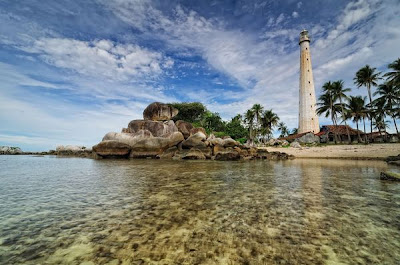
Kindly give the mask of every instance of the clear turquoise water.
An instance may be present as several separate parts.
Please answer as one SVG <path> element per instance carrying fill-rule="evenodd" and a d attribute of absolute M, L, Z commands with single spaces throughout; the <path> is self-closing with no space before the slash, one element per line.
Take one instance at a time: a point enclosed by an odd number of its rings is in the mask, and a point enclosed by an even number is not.
<path fill-rule="evenodd" d="M 379 172 L 388 169 L 387 163 L 370 161 L 315 160 L 297 160 L 277 162 L 259 161 L 235 162 L 137 160 L 96 160 L 76 158 L 17 156 L 0 156 L 0 264 L 400 264 L 400 183 L 379 181 Z"/>

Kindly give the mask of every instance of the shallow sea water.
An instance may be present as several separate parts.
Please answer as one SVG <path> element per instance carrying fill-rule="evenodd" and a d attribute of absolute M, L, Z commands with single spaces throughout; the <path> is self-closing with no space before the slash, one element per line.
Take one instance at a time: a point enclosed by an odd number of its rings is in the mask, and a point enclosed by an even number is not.
<path fill-rule="evenodd" d="M 386 163 L 375 161 L 312 160 L 224 162 L 206 161 L 116 160 L 96 160 L 77 158 L 37 157 L 27 156 L 0 156 L 0 264 L 246 264 L 400 264 L 400 183 L 379 180 L 379 172 L 390 168 Z"/>

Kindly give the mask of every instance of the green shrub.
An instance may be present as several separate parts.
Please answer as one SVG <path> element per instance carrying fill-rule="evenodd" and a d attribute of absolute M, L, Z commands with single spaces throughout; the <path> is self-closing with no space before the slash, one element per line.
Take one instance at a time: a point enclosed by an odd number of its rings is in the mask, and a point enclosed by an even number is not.
<path fill-rule="evenodd" d="M 234 139 L 237 141 L 242 144 L 245 144 L 247 142 L 247 138 L 243 137 L 245 138 Z"/>
<path fill-rule="evenodd" d="M 198 102 L 184 102 L 180 103 L 170 103 L 169 105 L 177 109 L 178 109 L 179 113 L 173 118 L 174 121 L 181 120 L 192 123 L 197 122 L 199 122 L 204 119 L 205 114 L 207 110 L 205 106 L 202 103 Z"/>
<path fill-rule="evenodd" d="M 229 136 L 230 135 L 226 134 L 226 132 L 213 132 L 213 133 L 217 138 L 221 138 L 225 136 Z"/>

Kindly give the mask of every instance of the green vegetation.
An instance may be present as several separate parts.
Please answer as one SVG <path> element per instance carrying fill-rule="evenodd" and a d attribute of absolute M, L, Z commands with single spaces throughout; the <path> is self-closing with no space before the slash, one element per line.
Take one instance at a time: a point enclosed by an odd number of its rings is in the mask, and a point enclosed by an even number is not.
<path fill-rule="evenodd" d="M 188 102 L 185 102 L 181 103 L 174 103 L 168 104 L 179 110 L 179 113 L 172 119 L 175 121 L 179 120 L 183 120 L 191 123 L 200 122 L 203 118 L 207 110 L 206 108 L 202 103 L 198 102 L 186 103 Z"/>
<path fill-rule="evenodd" d="M 272 136 L 273 128 L 277 126 L 280 118 L 271 110 L 264 110 L 264 107 L 259 104 L 255 104 L 252 108 L 247 111 L 244 116 L 238 114 L 229 121 L 223 121 L 219 114 L 211 112 L 202 104 L 198 102 L 190 103 L 183 102 L 185 103 L 171 103 L 170 105 L 178 109 L 179 111 L 178 115 L 174 117 L 174 120 L 183 120 L 191 123 L 196 127 L 203 127 L 208 134 L 212 133 L 217 137 L 231 136 L 234 139 L 244 144 L 248 140 L 253 143 L 262 141 L 268 139 Z M 288 128 L 281 122 L 278 129 L 283 137 L 289 134 Z"/>
<path fill-rule="evenodd" d="M 317 112 L 320 115 L 325 114 L 325 117 L 330 117 L 334 125 L 337 125 L 339 119 L 346 125 L 346 121 L 351 119 L 355 123 L 358 131 L 360 121 L 362 120 L 364 125 L 364 135 L 366 135 L 365 123 L 365 119 L 369 119 L 371 122 L 370 132 L 372 133 L 374 127 L 382 134 L 388 127 L 388 122 L 385 117 L 391 117 L 395 126 L 396 132 L 400 137 L 396 120 L 400 118 L 400 58 L 387 66 L 391 70 L 382 76 L 387 78 L 379 85 L 378 81 L 383 79 L 380 72 L 376 72 L 376 68 L 371 68 L 368 64 L 357 71 L 354 79 L 354 83 L 358 88 L 362 87 L 366 87 L 368 93 L 369 103 L 366 103 L 366 99 L 360 96 L 351 96 L 345 95 L 352 89 L 344 87 L 343 81 L 329 81 L 324 84 L 322 88 L 324 93 L 319 97 Z M 359 132 L 357 141 L 362 142 L 361 136 Z M 365 136 L 364 142 L 372 141 Z M 372 87 L 377 87 L 376 92 L 372 92 Z M 346 127 L 349 141 L 350 139 L 348 128 Z M 335 143 L 337 143 L 337 135 L 335 135 Z M 375 99 L 372 96 L 380 96 Z"/>
<path fill-rule="evenodd" d="M 400 119 L 400 58 L 388 65 L 389 71 L 381 77 L 381 73 L 367 65 L 358 70 L 355 75 L 354 83 L 358 88 L 363 87 L 367 88 L 369 103 L 367 103 L 365 97 L 346 95 L 352 90 L 349 88 L 345 88 L 343 80 L 325 82 L 322 88 L 323 94 L 318 98 L 318 104 L 317 113 L 326 117 L 330 117 L 334 126 L 341 122 L 347 125 L 347 120 L 352 120 L 356 125 L 358 132 L 359 130 L 359 124 L 362 120 L 365 139 L 362 139 L 360 132 L 358 134 L 358 141 L 367 143 L 365 120 L 368 119 L 371 121 L 371 133 L 374 127 L 381 133 L 386 131 L 389 122 L 385 118 L 390 117 L 394 124 L 397 134 L 399 134 L 396 120 Z M 218 113 L 210 112 L 202 103 L 196 102 L 192 103 L 171 103 L 171 105 L 179 110 L 179 114 L 173 120 L 183 120 L 191 123 L 196 127 L 203 127 L 208 133 L 212 133 L 218 137 L 230 136 L 234 139 L 243 142 L 256 143 L 265 142 L 272 137 L 274 129 L 277 129 L 281 138 L 298 132 L 296 128 L 289 131 L 287 127 L 271 109 L 265 109 L 261 104 L 255 104 L 242 115 L 238 114 L 229 121 L 224 121 Z M 342 142 L 339 135 L 335 135 L 335 143 Z M 346 126 L 347 137 L 349 141 L 351 139 L 348 127 Z M 384 79 L 384 83 L 379 84 L 378 81 Z M 375 92 L 371 91 L 373 87 L 377 87 Z M 373 96 L 378 97 L 373 100 Z"/>

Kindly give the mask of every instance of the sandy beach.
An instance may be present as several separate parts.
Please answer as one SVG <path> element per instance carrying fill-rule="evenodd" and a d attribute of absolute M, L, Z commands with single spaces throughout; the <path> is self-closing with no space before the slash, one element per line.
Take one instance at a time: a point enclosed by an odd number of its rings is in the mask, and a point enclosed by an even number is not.
<path fill-rule="evenodd" d="M 334 145 L 314 147 L 309 147 L 295 148 L 267 147 L 266 149 L 269 151 L 275 151 L 284 152 L 293 155 L 297 158 L 334 158 L 359 159 L 363 159 L 367 160 L 371 159 L 382 160 L 389 156 L 395 156 L 400 154 L 400 143 L 389 143 L 385 144 L 380 144 L 358 145 Z"/>

